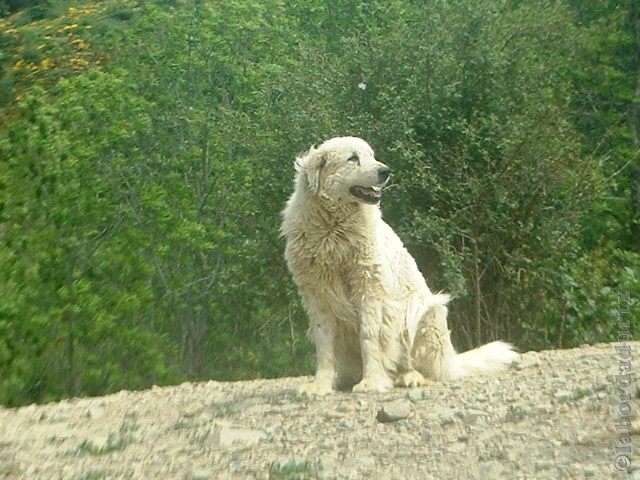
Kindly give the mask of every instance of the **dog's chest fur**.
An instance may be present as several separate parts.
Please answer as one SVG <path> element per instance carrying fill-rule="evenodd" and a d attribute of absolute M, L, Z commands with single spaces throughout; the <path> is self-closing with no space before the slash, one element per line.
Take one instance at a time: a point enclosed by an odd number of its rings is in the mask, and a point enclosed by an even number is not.
<path fill-rule="evenodd" d="M 339 220 L 332 218 L 328 221 L 308 223 L 303 220 L 297 223 L 287 234 L 288 240 L 286 250 L 286 257 L 295 281 L 303 292 L 321 297 L 330 305 L 336 316 L 348 322 L 357 324 L 360 306 L 363 296 L 369 293 L 373 294 L 377 284 L 377 268 L 374 256 L 374 238 L 369 230 L 370 226 L 362 212 L 355 212 L 358 214 Z"/>

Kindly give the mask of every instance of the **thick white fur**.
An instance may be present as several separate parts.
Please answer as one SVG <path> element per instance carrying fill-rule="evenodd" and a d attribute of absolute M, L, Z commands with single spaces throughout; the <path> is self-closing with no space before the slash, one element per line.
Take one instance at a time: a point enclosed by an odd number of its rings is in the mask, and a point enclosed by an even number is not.
<path fill-rule="evenodd" d="M 295 189 L 284 210 L 281 230 L 287 241 L 285 256 L 309 317 L 309 335 L 316 347 L 316 372 L 314 381 L 304 386 L 303 392 L 310 394 L 325 394 L 336 388 L 353 387 L 353 391 L 383 391 L 395 385 L 416 386 L 425 383 L 425 377 L 436 380 L 450 380 L 478 373 L 491 373 L 503 369 L 519 356 L 509 344 L 497 341 L 458 355 L 452 345 L 447 324 L 447 295 L 432 293 L 400 239 L 382 219 L 379 207 L 353 195 L 351 186 L 372 187 L 377 191 L 386 183 L 385 165 L 377 161 L 371 148 L 364 140 L 352 137 L 333 138 L 296 159 Z"/>

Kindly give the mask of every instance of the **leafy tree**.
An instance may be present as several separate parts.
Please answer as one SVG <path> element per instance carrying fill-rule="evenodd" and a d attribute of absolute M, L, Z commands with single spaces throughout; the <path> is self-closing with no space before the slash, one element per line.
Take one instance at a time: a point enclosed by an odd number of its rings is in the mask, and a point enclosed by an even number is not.
<path fill-rule="evenodd" d="M 110 184 L 111 175 L 124 150 L 129 160 L 134 153 L 130 148 L 130 138 L 147 127 L 144 115 L 140 115 L 143 104 L 133 96 L 130 86 L 115 75 L 95 73 L 61 82 L 59 96 L 54 100 L 41 89 L 35 87 L 20 104 L 20 120 L 10 124 L 0 148 L 7 161 L 0 164 L 3 182 L 2 194 L 2 249 L 5 260 L 1 265 L 4 281 L 0 315 L 6 331 L 3 367 L 8 373 L 0 388 L 2 402 L 19 403 L 28 398 L 41 400 L 61 395 L 96 394 L 121 385 L 126 377 L 133 386 L 164 379 L 165 373 L 156 348 L 163 343 L 162 337 L 146 328 L 141 309 L 151 299 L 145 269 L 137 251 L 129 249 L 136 233 L 127 228 L 121 205 Z M 29 370 L 28 381 L 15 382 L 16 371 Z M 135 362 L 130 362 L 133 351 L 137 352 Z"/>
<path fill-rule="evenodd" d="M 583 137 L 583 144 L 587 155 L 597 154 L 606 158 L 603 171 L 606 182 L 601 196 L 593 202 L 588 222 L 584 225 L 584 242 L 591 248 L 604 241 L 612 242 L 623 248 L 638 251 L 640 234 L 640 113 L 640 80 L 637 74 L 640 68 L 640 7 L 634 1 L 607 1 L 592 3 L 570 2 L 575 12 L 576 22 L 589 36 L 581 64 L 576 70 L 576 89 L 574 119 Z"/>

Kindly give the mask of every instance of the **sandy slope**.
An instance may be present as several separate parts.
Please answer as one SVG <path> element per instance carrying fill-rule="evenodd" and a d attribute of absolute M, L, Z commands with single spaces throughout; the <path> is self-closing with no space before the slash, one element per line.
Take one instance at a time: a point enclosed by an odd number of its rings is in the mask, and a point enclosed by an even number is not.
<path fill-rule="evenodd" d="M 131 392 L 16 409 L 0 409 L 0 478 L 33 479 L 103 479 L 112 478 L 155 479 L 307 479 L 324 478 L 383 479 L 498 478 L 572 479 L 640 478 L 640 419 L 635 415 L 640 405 L 635 383 L 625 389 L 632 399 L 620 398 L 616 378 L 621 360 L 613 344 L 526 354 L 507 372 L 497 377 L 472 379 L 374 395 L 340 393 L 316 400 L 297 395 L 296 388 L 308 378 L 289 378 L 228 383 L 211 382 Z M 618 474 L 614 467 L 615 447 L 632 462 L 626 473 Z M 631 402 L 631 427 L 625 427 L 618 421 L 625 402 Z M 632 375 L 637 380 L 640 364 L 640 342 L 631 343 L 632 361 L 638 363 Z M 617 437 L 621 433 L 631 439 L 631 456 L 623 450 L 626 437 Z M 625 467 L 625 458 L 617 457 L 618 467 Z"/>

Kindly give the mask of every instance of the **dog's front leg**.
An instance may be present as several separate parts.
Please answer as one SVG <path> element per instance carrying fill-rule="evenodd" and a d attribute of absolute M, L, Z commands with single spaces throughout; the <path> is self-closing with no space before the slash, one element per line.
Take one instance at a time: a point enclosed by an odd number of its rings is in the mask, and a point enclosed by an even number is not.
<path fill-rule="evenodd" d="M 309 332 L 309 336 L 315 344 L 316 352 L 316 371 L 314 381 L 304 385 L 300 389 L 301 393 L 309 395 L 323 395 L 332 392 L 335 378 L 335 347 L 336 323 L 334 318 L 322 308 L 322 302 L 307 301 L 307 305 L 310 321 Z"/>
<path fill-rule="evenodd" d="M 381 392 L 387 390 L 393 386 L 393 383 L 386 371 L 383 364 L 384 352 L 381 344 L 383 315 L 383 309 L 380 301 L 373 299 L 367 299 L 365 298 L 361 307 L 361 319 L 359 336 L 363 366 L 363 380 L 352 388 L 354 392 Z"/>

